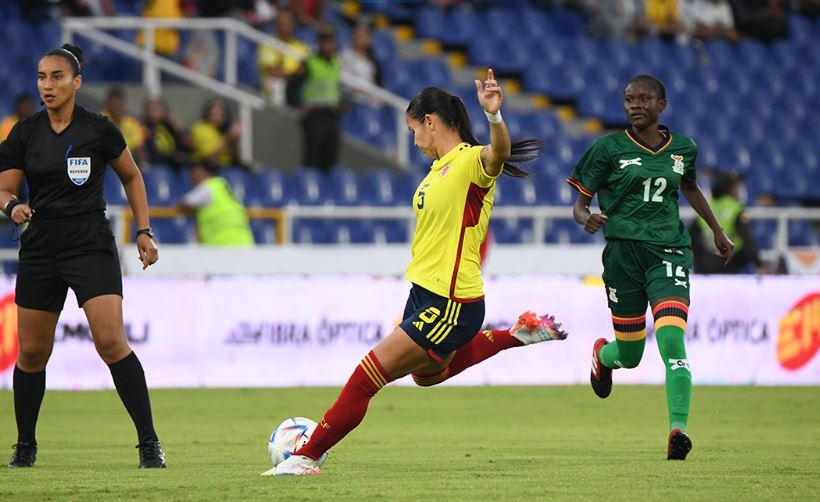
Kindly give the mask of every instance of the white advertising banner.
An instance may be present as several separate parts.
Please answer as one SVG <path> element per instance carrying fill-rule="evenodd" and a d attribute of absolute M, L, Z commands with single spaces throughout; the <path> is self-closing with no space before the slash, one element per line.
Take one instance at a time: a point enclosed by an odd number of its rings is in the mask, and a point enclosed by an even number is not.
<path fill-rule="evenodd" d="M 226 387 L 342 385 L 361 358 L 399 323 L 410 285 L 401 279 L 364 276 L 258 276 L 210 278 L 126 278 L 124 310 L 127 337 L 142 361 L 151 387 Z M 820 277 L 704 277 L 694 276 L 687 334 L 687 349 L 695 384 L 820 385 Z M 612 326 L 602 285 L 574 277 L 506 276 L 486 280 L 486 326 L 508 328 L 524 309 L 555 313 L 571 334 L 567 340 L 508 350 L 462 373 L 446 384 L 467 385 L 588 383 L 592 341 L 601 336 L 612 339 Z M 110 372 L 96 354 L 85 318 L 70 292 L 56 332 L 54 352 L 47 368 L 48 388 L 71 389 L 111 388 Z M 0 388 L 10 388 L 17 349 L 13 280 L 0 278 Z M 663 383 L 664 371 L 651 330 L 643 361 L 637 369 L 616 371 L 616 383 Z M 398 383 L 412 385 L 410 378 Z"/>

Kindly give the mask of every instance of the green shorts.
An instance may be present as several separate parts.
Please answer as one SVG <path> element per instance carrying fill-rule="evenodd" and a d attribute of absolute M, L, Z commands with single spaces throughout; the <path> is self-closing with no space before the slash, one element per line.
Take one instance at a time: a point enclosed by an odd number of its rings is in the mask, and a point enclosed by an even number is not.
<path fill-rule="evenodd" d="M 689 301 L 689 270 L 692 265 L 692 253 L 690 248 L 676 248 L 659 246 L 639 241 L 621 240 L 609 240 L 605 247 L 602 259 L 604 268 L 603 277 L 609 307 L 614 315 L 623 316 L 641 315 L 646 312 L 647 304 L 664 298 L 683 298 Z"/>

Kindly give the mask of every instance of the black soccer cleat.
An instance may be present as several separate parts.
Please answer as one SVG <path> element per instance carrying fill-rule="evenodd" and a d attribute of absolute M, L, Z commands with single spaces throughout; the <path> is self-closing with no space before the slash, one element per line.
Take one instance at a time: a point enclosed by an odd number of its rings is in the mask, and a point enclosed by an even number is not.
<path fill-rule="evenodd" d="M 604 365 L 600 359 L 600 350 L 609 342 L 604 338 L 599 338 L 594 344 L 592 358 L 592 365 L 590 377 L 591 385 L 596 395 L 601 398 L 605 398 L 610 395 L 612 387 L 612 369 Z"/>
<path fill-rule="evenodd" d="M 16 468 L 32 468 L 36 460 L 37 450 L 36 442 L 31 443 L 23 442 L 18 442 L 17 444 L 13 445 L 14 453 L 7 467 Z"/>
<path fill-rule="evenodd" d="M 152 441 L 144 442 L 137 445 L 136 447 L 139 451 L 140 462 L 139 467 L 140 469 L 149 468 L 166 468 L 165 457 L 164 451 L 159 441 L 154 440 Z"/>
<path fill-rule="evenodd" d="M 670 433 L 668 441 L 668 451 L 667 460 L 685 460 L 692 447 L 692 442 L 688 435 L 678 429 L 674 429 Z"/>

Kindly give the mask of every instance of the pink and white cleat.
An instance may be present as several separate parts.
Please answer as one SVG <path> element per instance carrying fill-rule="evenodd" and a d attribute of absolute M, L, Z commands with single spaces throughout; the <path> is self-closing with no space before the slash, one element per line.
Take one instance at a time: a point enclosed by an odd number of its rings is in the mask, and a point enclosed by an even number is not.
<path fill-rule="evenodd" d="M 519 316 L 518 321 L 510 330 L 511 335 L 526 345 L 545 341 L 556 340 L 563 340 L 567 338 L 568 334 L 554 316 L 546 314 L 541 317 L 534 312 L 528 311 Z"/>
<path fill-rule="evenodd" d="M 318 462 L 306 456 L 300 455 L 292 455 L 280 463 L 273 469 L 267 472 L 272 472 L 275 476 L 292 475 L 320 475 L 321 471 Z M 271 475 L 266 472 L 261 475 Z"/>

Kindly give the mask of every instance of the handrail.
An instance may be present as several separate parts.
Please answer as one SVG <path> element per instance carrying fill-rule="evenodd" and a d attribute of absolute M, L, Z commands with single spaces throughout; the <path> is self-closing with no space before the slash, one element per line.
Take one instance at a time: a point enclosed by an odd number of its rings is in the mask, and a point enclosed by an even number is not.
<path fill-rule="evenodd" d="M 100 17 L 65 17 L 63 21 L 64 32 L 63 37 L 65 42 L 70 42 L 74 32 L 108 46 L 115 50 L 142 61 L 144 65 L 143 82 L 150 93 L 159 95 L 160 81 L 156 69 L 161 69 L 192 83 L 257 109 L 265 103 L 259 95 L 236 88 L 237 74 L 236 35 L 241 35 L 254 42 L 270 46 L 297 60 L 302 60 L 304 55 L 278 39 L 251 27 L 245 23 L 232 18 L 210 18 L 204 19 L 184 18 Z M 153 53 L 155 30 L 162 28 L 200 30 L 224 30 L 226 34 L 225 67 L 225 83 L 219 89 L 232 89 L 241 94 L 229 94 L 211 86 L 220 82 L 158 56 Z M 342 83 L 349 88 L 359 91 L 394 109 L 396 116 L 396 135 L 397 161 L 404 169 L 409 166 L 409 143 L 404 122 L 407 100 L 343 70 L 341 77 Z M 102 31 L 112 29 L 129 29 L 142 30 L 145 34 L 143 48 L 123 41 Z M 242 155 L 248 160 L 252 151 L 250 133 L 242 136 Z M 240 111 L 243 122 L 250 119 L 250 112 L 245 106 Z M 192 74 L 203 78 L 193 80 Z M 250 97 L 256 98 L 251 104 Z M 188 72 L 183 75 L 180 71 Z"/>
<path fill-rule="evenodd" d="M 320 206 L 288 205 L 281 208 L 248 208 L 247 212 L 250 218 L 269 218 L 276 221 L 277 244 L 293 243 L 293 222 L 297 219 L 358 219 L 381 220 L 405 220 L 407 224 L 408 242 L 414 229 L 415 214 L 411 207 L 403 206 L 340 206 L 326 205 Z M 780 253 L 788 249 L 788 220 L 807 220 L 820 222 L 820 208 L 774 207 L 751 207 L 746 209 L 746 214 L 753 220 L 777 220 L 777 226 L 774 249 Z M 492 215 L 493 219 L 533 219 L 533 233 L 537 236 L 544 236 L 548 220 L 558 219 L 562 220 L 573 219 L 571 208 L 566 206 L 502 206 L 493 209 Z M 122 206 L 109 206 L 109 215 L 123 222 L 122 228 L 130 232 L 130 209 Z M 173 207 L 152 207 L 149 214 L 154 217 L 175 217 L 183 214 Z M 696 217 L 696 212 L 690 207 L 685 207 L 680 210 L 681 219 L 688 221 Z"/>

